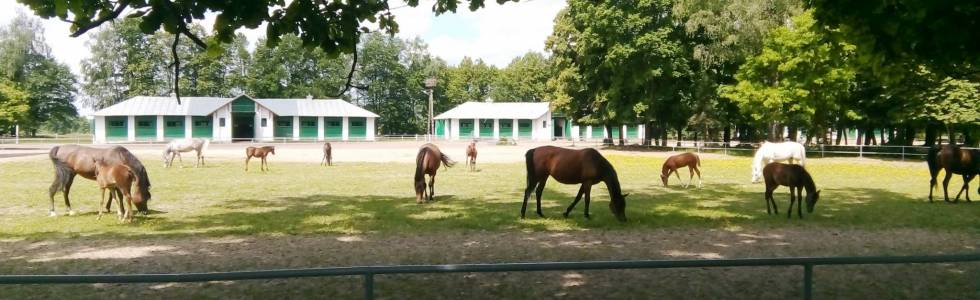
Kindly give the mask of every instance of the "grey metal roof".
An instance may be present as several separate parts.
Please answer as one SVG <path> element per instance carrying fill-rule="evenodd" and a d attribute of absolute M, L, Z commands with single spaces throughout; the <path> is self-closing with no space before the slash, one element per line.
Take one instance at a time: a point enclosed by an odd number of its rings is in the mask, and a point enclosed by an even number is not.
<path fill-rule="evenodd" d="M 345 116 L 350 117 L 370 117 L 377 118 L 379 115 L 343 100 L 335 99 L 312 99 L 307 98 L 303 99 L 253 99 L 259 104 L 267 108 L 277 115 L 286 116 L 322 116 L 341 117 Z"/>
<path fill-rule="evenodd" d="M 436 116 L 435 119 L 473 119 L 477 118 L 484 119 L 537 119 L 547 113 L 550 109 L 548 102 L 467 102 Z"/>
<path fill-rule="evenodd" d="M 222 97 L 182 97 L 180 106 L 174 97 L 159 97 L 137 96 L 98 111 L 92 115 L 99 116 L 155 115 L 179 115 L 206 116 L 211 114 L 219 108 L 242 96 L 226 98 Z M 255 99 L 245 96 L 278 115 L 285 116 L 318 116 L 379 117 L 378 115 L 345 101 L 337 99 Z"/>
<path fill-rule="evenodd" d="M 212 113 L 219 108 L 233 100 L 235 98 L 207 97 L 181 97 L 181 104 L 179 105 L 174 97 L 164 97 L 136 96 L 103 109 L 96 112 L 92 115 L 99 116 L 142 115 L 179 115 L 206 116 Z"/>

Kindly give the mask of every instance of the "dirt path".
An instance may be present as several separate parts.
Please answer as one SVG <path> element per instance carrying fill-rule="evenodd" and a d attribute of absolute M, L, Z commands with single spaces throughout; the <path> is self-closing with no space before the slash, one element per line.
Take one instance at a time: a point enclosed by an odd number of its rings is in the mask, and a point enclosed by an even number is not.
<path fill-rule="evenodd" d="M 677 229 L 646 231 L 512 232 L 475 232 L 453 231 L 427 235 L 361 236 L 318 235 L 151 238 L 136 240 L 89 237 L 44 241 L 0 240 L 0 273 L 14 274 L 141 273 L 197 272 L 330 266 L 602 260 L 681 259 L 854 255 L 903 255 L 977 252 L 980 247 L 980 234 L 952 233 L 905 229 L 874 231 L 797 228 L 762 230 Z M 749 299 L 792 298 L 799 296 L 801 271 L 796 267 L 696 269 L 653 270 L 380 276 L 376 284 L 379 298 L 472 298 L 487 299 L 512 298 L 745 298 Z M 975 298 L 980 295 L 980 264 L 820 267 L 815 270 L 817 298 L 863 298 L 870 296 L 885 298 Z M 12 286 L 2 298 L 77 298 L 173 297 L 263 298 L 306 297 L 327 298 L 355 298 L 360 296 L 360 278 L 320 278 L 184 284 Z"/>

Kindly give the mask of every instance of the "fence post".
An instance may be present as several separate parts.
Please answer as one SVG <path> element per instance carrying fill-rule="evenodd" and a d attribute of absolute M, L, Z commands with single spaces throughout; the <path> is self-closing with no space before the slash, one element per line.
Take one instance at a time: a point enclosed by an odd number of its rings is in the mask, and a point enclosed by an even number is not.
<path fill-rule="evenodd" d="M 858 145 L 859 149 L 859 157 L 863 158 L 863 145 L 858 144 L 860 145 Z"/>
<path fill-rule="evenodd" d="M 368 300 L 372 300 L 374 299 L 373 288 L 374 285 L 373 274 L 369 273 L 365 273 L 367 274 L 364 274 L 364 299 Z"/>
<path fill-rule="evenodd" d="M 804 275 L 803 298 L 806 300 L 812 300 L 812 270 L 813 266 L 810 264 L 804 264 Z"/>
<path fill-rule="evenodd" d="M 821 156 L 823 158 L 825 157 L 824 150 L 825 152 L 824 148 L 824 144 L 820 144 Z"/>
<path fill-rule="evenodd" d="M 901 158 L 903 162 L 904 160 L 905 162 L 905 146 L 901 146 L 902 152 Z"/>

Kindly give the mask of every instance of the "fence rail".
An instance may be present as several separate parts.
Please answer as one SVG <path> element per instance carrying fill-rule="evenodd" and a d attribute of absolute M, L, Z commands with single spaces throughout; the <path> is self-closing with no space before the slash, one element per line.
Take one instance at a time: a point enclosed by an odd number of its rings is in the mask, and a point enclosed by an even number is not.
<path fill-rule="evenodd" d="M 544 271 L 638 269 L 740 267 L 803 266 L 802 299 L 812 299 L 813 267 L 824 265 L 869 265 L 892 264 L 949 263 L 980 262 L 980 253 L 968 254 L 926 256 L 891 256 L 759 258 L 702 260 L 650 260 L 626 261 L 547 262 L 482 264 L 371 266 L 267 270 L 200 273 L 166 274 L 69 275 L 0 275 L 0 285 L 15 284 L 73 284 L 96 283 L 160 283 L 220 281 L 348 276 L 363 276 L 364 299 L 374 299 L 374 275 L 383 275 L 441 273 L 537 272 Z"/>

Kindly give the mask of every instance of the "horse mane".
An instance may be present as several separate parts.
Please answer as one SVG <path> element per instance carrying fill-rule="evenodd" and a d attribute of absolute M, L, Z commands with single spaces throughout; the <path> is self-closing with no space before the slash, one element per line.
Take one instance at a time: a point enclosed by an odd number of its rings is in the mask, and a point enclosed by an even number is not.
<path fill-rule="evenodd" d="M 133 173 L 137 177 L 138 185 L 138 191 L 144 203 L 151 199 L 150 187 L 151 185 L 148 175 L 144 166 L 132 153 L 125 148 L 121 147 L 115 147 L 110 150 L 110 152 L 118 154 L 122 161 Z"/>
<path fill-rule="evenodd" d="M 808 195 L 809 194 L 815 192 L 816 189 L 814 180 L 807 170 L 801 166 L 801 167 L 798 168 L 801 170 L 801 178 L 803 181 L 804 187 Z"/>
<path fill-rule="evenodd" d="M 599 169 L 599 173 L 602 174 L 603 180 L 606 184 L 611 196 L 610 199 L 617 199 L 612 195 L 622 195 L 621 186 L 616 171 L 608 160 L 595 150 L 591 148 L 590 154 L 595 160 Z"/>
<path fill-rule="evenodd" d="M 426 155 L 429 151 L 429 149 L 427 146 L 423 146 L 423 147 L 419 149 L 416 160 L 416 168 L 414 180 L 415 180 L 416 193 L 420 193 L 424 192 L 420 188 L 419 182 L 422 182 L 422 187 L 424 190 L 424 179 L 423 162 Z"/>

